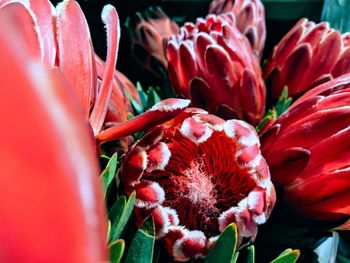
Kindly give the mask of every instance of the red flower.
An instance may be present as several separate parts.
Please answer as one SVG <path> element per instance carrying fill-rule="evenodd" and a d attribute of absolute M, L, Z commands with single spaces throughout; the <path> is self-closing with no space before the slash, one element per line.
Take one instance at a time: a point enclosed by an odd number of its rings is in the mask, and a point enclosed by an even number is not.
<path fill-rule="evenodd" d="M 209 13 L 220 14 L 229 12 L 233 12 L 235 18 L 235 22 L 237 27 L 239 31 L 247 37 L 250 43 L 255 54 L 260 58 L 262 54 L 265 43 L 266 36 L 265 13 L 264 7 L 260 0 L 213 0 L 209 8 Z"/>
<path fill-rule="evenodd" d="M 343 221 L 348 220 L 350 213 L 349 201 L 350 173 L 349 165 L 350 155 L 350 74 L 347 74 L 325 83 L 313 89 L 300 98 L 261 135 L 262 152 L 270 168 L 273 181 L 284 188 L 287 200 L 298 209 L 308 215 L 319 220 Z M 350 220 L 340 228 L 350 229 Z"/>
<path fill-rule="evenodd" d="M 129 110 L 128 105 L 128 99 L 125 94 L 126 91 L 138 100 L 136 89 L 126 78 L 115 71 L 120 34 L 118 13 L 111 5 L 105 6 L 102 13 L 102 21 L 106 25 L 108 50 L 106 64 L 95 56 L 88 26 L 84 15 L 78 3 L 72 0 L 66 0 L 60 3 L 55 9 L 48 0 L 31 0 L 27 2 L 23 0 L 9 1 L 2 0 L 0 4 L 2 14 L 10 14 L 17 25 L 17 29 L 22 37 L 27 49 L 31 51 L 32 56 L 39 59 L 50 68 L 59 68 L 67 82 L 69 88 L 76 93 L 86 118 L 90 123 L 96 136 L 108 121 L 121 122 L 127 120 Z M 122 84 L 128 82 L 127 86 Z M 109 117 L 106 119 L 107 111 Z"/>
<path fill-rule="evenodd" d="M 165 69 L 167 69 L 168 63 L 165 50 L 165 43 L 170 37 L 179 33 L 179 26 L 174 22 L 164 13 L 160 7 L 150 8 L 144 14 L 138 13 L 135 19 L 133 18 L 129 18 L 126 23 L 130 35 L 133 55 L 138 62 L 149 71 L 157 76 L 160 74 L 158 66 L 162 66 Z"/>
<path fill-rule="evenodd" d="M 58 70 L 45 71 L 38 61 L 33 61 L 28 55 L 15 29 L 1 14 L 0 19 L 0 124 L 0 201 L 0 257 L 2 262 L 44 263 L 51 262 L 79 262 L 94 263 L 107 261 L 107 254 L 105 242 L 107 225 L 103 199 L 98 179 L 99 172 L 98 166 L 91 140 L 80 109 L 73 101 Z"/>
<path fill-rule="evenodd" d="M 275 98 L 279 97 L 284 87 L 288 86 L 289 95 L 293 97 L 297 97 L 305 93 L 313 87 L 346 73 L 350 71 L 350 34 L 346 34 L 342 35 L 337 31 L 329 27 L 328 23 L 324 22 L 317 24 L 308 21 L 307 19 L 303 18 L 292 28 L 274 49 L 272 56 L 268 61 L 264 72 L 264 76 L 266 80 L 271 82 L 273 94 Z"/>
<path fill-rule="evenodd" d="M 149 132 L 137 143 L 131 149 L 124 157 L 121 164 L 120 177 L 123 183 L 125 192 L 129 194 L 136 189 L 136 213 L 139 223 L 150 214 L 154 217 L 157 237 L 162 237 L 170 254 L 177 260 L 185 260 L 205 255 L 217 236 L 229 224 L 233 222 L 237 223 L 240 240 L 245 237 L 254 239 L 257 232 L 257 225 L 264 223 L 270 214 L 275 202 L 275 195 L 274 188 L 270 180 L 269 170 L 259 150 L 259 140 L 253 127 L 242 121 L 236 120 L 225 121 L 200 109 L 192 108 L 186 110 L 171 121 L 154 128 Z"/>
<path fill-rule="evenodd" d="M 196 24 L 186 23 L 181 29 L 180 34 L 171 38 L 168 42 L 167 49 L 169 77 L 176 92 L 180 95 L 191 99 L 194 106 L 206 107 L 210 112 L 226 119 L 233 118 L 243 119 L 254 124 L 258 122 L 262 117 L 265 105 L 265 87 L 261 75 L 260 67 L 257 59 L 253 54 L 248 41 L 237 29 L 234 24 L 233 15 L 229 13 L 225 15 L 208 15 L 206 19 L 197 19 Z"/>

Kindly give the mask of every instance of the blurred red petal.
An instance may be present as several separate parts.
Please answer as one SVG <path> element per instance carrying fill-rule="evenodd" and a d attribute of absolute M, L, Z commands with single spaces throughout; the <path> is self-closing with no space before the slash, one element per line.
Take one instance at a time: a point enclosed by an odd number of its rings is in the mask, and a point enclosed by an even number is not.
<path fill-rule="evenodd" d="M 6 24 L 1 19 L 0 42 L 0 80 L 5 84 L 0 91 L 1 112 L 0 119 L 2 125 L 0 140 L 2 145 L 0 149 L 0 192 L 2 196 L 0 204 L 1 215 L 0 220 L 0 241 L 2 248 L 0 254 L 2 260 L 8 262 L 99 262 L 107 260 L 105 245 L 106 232 L 104 206 L 98 179 L 99 171 L 93 148 L 80 111 L 73 103 L 57 74 L 51 75 L 42 69 L 40 65 L 29 60 L 22 50 L 17 51 L 13 49 L 12 37 Z"/>

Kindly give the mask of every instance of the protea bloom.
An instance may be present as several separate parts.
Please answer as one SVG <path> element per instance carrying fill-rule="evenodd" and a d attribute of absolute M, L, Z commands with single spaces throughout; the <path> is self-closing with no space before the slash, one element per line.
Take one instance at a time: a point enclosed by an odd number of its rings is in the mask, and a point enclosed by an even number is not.
<path fill-rule="evenodd" d="M 249 43 L 246 37 L 240 33 L 234 24 L 234 18 L 232 13 L 218 16 L 214 15 L 208 15 L 206 19 L 197 19 L 196 24 L 187 23 L 180 29 L 180 34 L 171 38 L 168 42 L 167 47 L 168 64 L 169 77 L 175 90 L 179 95 L 187 98 L 191 98 L 193 105 L 206 108 L 210 112 L 226 119 L 234 118 L 243 119 L 254 124 L 260 120 L 263 114 L 265 105 L 265 88 L 263 80 L 261 76 L 261 70 L 257 59 L 253 54 Z"/>
<path fill-rule="evenodd" d="M 44 263 L 49 262 L 79 262 L 94 263 L 107 261 L 107 254 L 105 242 L 107 229 L 103 198 L 98 180 L 98 166 L 91 140 L 80 109 L 73 101 L 58 70 L 47 71 L 42 68 L 40 63 L 29 58 L 16 30 L 0 16 L 0 123 L 0 212 L 0 257 L 2 262 Z"/>
<path fill-rule="evenodd" d="M 151 8 L 143 13 L 137 13 L 134 18 L 128 18 L 126 25 L 129 32 L 131 43 L 132 54 L 139 64 L 158 78 L 163 77 L 162 76 L 167 68 L 168 63 L 165 50 L 165 43 L 171 36 L 179 33 L 179 26 L 174 22 L 164 13 L 160 7 Z"/>
<path fill-rule="evenodd" d="M 278 98 L 285 86 L 288 86 L 289 95 L 293 97 L 298 97 L 312 88 L 316 86 L 350 71 L 350 33 L 342 35 L 337 31 L 329 27 L 328 23 L 324 22 L 316 24 L 303 18 L 292 28 L 274 49 L 271 57 L 268 61 L 264 73 L 264 78 L 271 83 L 272 90 L 274 98 Z"/>
<path fill-rule="evenodd" d="M 107 122 L 121 122 L 127 120 L 128 112 L 128 98 L 124 93 L 128 92 L 131 96 L 137 96 L 136 88 L 131 85 L 129 80 L 127 85 L 123 85 L 126 77 L 115 71 L 120 34 L 118 13 L 111 5 L 105 6 L 101 17 L 106 26 L 107 36 L 107 59 L 105 63 L 95 55 L 87 22 L 81 9 L 77 2 L 73 0 L 66 0 L 60 3 L 55 9 L 48 0 L 0 0 L 0 6 L 2 14 L 6 14 L 12 17 L 23 40 L 33 57 L 40 59 L 48 68 L 59 68 L 63 75 L 69 87 L 77 95 L 86 118 L 90 123 L 96 136 L 103 129 Z M 107 112 L 109 117 L 105 119 Z"/>
<path fill-rule="evenodd" d="M 347 74 L 325 83 L 313 89 L 300 98 L 261 135 L 262 152 L 270 168 L 272 180 L 284 188 L 287 200 L 296 208 L 307 215 L 319 220 L 337 221 L 342 223 L 349 219 L 350 211 L 349 203 L 350 193 L 350 171 L 349 167 L 350 153 L 350 74 Z M 348 220 L 340 229 L 350 229 L 350 224 Z"/>
<path fill-rule="evenodd" d="M 169 122 L 151 129 L 139 142 L 135 144 L 122 160 L 120 175 L 126 194 L 136 191 L 135 213 L 140 224 L 144 218 L 150 215 L 154 216 L 157 238 L 163 238 L 168 252 L 177 260 L 183 261 L 205 255 L 220 233 L 229 224 L 234 222 L 238 225 L 239 240 L 245 237 L 254 239 L 257 232 L 257 225 L 265 222 L 269 216 L 275 202 L 275 195 L 274 188 L 270 180 L 269 169 L 259 150 L 259 140 L 253 127 L 241 120 L 231 120 L 225 121 L 200 109 L 192 108 L 186 110 Z"/>
<path fill-rule="evenodd" d="M 209 8 L 209 13 L 220 14 L 229 12 L 233 12 L 235 18 L 235 22 L 237 27 L 241 33 L 245 35 L 248 39 L 250 43 L 255 54 L 260 58 L 265 44 L 266 35 L 265 12 L 264 7 L 260 0 L 213 0 Z"/>

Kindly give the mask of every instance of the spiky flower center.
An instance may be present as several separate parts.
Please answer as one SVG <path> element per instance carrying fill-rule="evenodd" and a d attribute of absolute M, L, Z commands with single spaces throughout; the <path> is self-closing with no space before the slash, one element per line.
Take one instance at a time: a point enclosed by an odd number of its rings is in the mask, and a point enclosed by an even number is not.
<path fill-rule="evenodd" d="M 167 165 L 163 171 L 155 171 L 151 173 L 143 174 L 145 179 L 157 182 L 164 189 L 165 195 L 165 200 L 162 206 L 167 206 L 176 210 L 180 220 L 180 225 L 184 225 L 191 230 L 201 230 L 209 237 L 219 233 L 218 216 L 231 207 L 235 206 L 252 191 L 256 184 L 248 172 L 248 168 L 245 168 L 238 164 L 236 157 L 237 149 L 236 143 L 229 138 L 222 132 L 214 131 L 212 135 L 204 142 L 198 144 L 185 137 L 177 130 L 173 131 L 169 130 L 167 135 L 164 136 L 163 140 L 168 146 L 171 153 L 171 157 Z"/>

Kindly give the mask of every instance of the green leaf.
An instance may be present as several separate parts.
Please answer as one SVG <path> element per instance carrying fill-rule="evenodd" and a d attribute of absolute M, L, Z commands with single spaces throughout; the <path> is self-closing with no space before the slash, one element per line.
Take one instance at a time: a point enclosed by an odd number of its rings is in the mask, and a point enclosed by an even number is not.
<path fill-rule="evenodd" d="M 204 262 L 207 263 L 215 263 L 220 262 L 225 263 L 232 262 L 236 248 L 237 242 L 237 229 L 236 225 L 232 223 L 232 224 L 228 225 L 219 237 L 215 245 L 209 252 Z"/>
<path fill-rule="evenodd" d="M 254 245 L 252 245 L 248 247 L 248 252 L 247 263 L 254 263 L 255 261 L 255 249 Z"/>
<path fill-rule="evenodd" d="M 108 161 L 110 160 L 110 157 L 104 154 L 100 155 L 101 160 L 102 159 L 106 159 L 104 160 Z"/>
<path fill-rule="evenodd" d="M 105 197 L 107 196 L 108 189 L 115 176 L 118 163 L 118 156 L 116 152 L 109 160 L 107 165 L 105 169 L 103 171 L 100 178 L 101 178 L 102 183 L 103 187 L 104 198 Z"/>
<path fill-rule="evenodd" d="M 299 257 L 300 255 L 300 251 L 298 250 L 287 249 L 281 253 L 275 260 L 271 261 L 271 263 L 295 263 Z"/>
<path fill-rule="evenodd" d="M 108 243 L 110 237 L 111 225 L 111 221 L 109 220 L 107 220 L 107 237 L 106 242 Z"/>
<path fill-rule="evenodd" d="M 117 201 L 117 203 L 113 206 L 109 215 L 112 223 L 112 225 L 110 233 L 110 242 L 113 242 L 118 239 L 121 235 L 133 211 L 135 202 L 136 194 L 134 191 L 130 196 L 127 202 L 125 204 L 125 199 L 121 199 L 124 197 L 120 197 Z M 114 220 L 112 219 L 114 216 Z"/>
<path fill-rule="evenodd" d="M 292 101 L 292 98 L 290 97 L 288 97 L 288 88 L 289 87 L 285 86 L 279 98 L 275 107 L 276 113 L 278 118 L 278 116 L 279 116 L 286 111 L 286 110 L 290 105 Z"/>
<path fill-rule="evenodd" d="M 232 258 L 230 263 L 236 263 L 237 261 L 239 256 L 239 252 L 237 252 L 233 254 Z"/>
<path fill-rule="evenodd" d="M 154 222 L 152 217 L 148 217 L 144 222 L 141 228 L 137 230 L 136 234 L 131 242 L 125 261 L 125 263 L 152 263 L 153 258 L 155 238 L 154 233 Z"/>
<path fill-rule="evenodd" d="M 130 97 L 129 98 L 129 99 L 131 103 L 137 114 L 140 114 L 144 112 L 144 109 L 142 105 L 137 101 L 134 98 Z M 134 115 L 132 114 L 129 114 L 128 116 L 128 120 L 129 118 L 130 120 L 129 115 L 131 115 L 131 117 L 134 117 Z"/>
<path fill-rule="evenodd" d="M 140 97 L 141 103 L 142 105 L 146 105 L 148 98 L 147 94 L 143 91 L 141 84 L 138 81 L 136 84 L 136 87 L 138 91 Z"/>
<path fill-rule="evenodd" d="M 350 1 L 348 0 L 325 0 L 324 3 L 322 13 L 321 20 L 329 22 L 331 27 L 337 29 L 343 33 L 348 32 L 350 31 L 350 18 L 349 14 L 350 6 Z"/>
<path fill-rule="evenodd" d="M 125 244 L 123 240 L 119 239 L 112 243 L 108 246 L 109 250 L 110 258 L 110 263 L 118 263 L 121 261 L 125 248 Z"/>
<path fill-rule="evenodd" d="M 116 202 L 112 207 L 109 212 L 108 217 L 110 220 L 112 225 L 113 225 L 115 221 L 119 221 L 124 209 L 125 209 L 126 204 L 127 200 L 125 196 L 122 196 L 118 198 Z"/>
<path fill-rule="evenodd" d="M 259 133 L 265 126 L 270 120 L 275 120 L 277 115 L 275 110 L 274 109 L 270 110 L 272 109 L 268 110 L 265 116 L 264 117 L 256 127 L 256 131 Z"/>
<path fill-rule="evenodd" d="M 158 94 L 157 89 L 159 89 L 159 87 L 155 88 L 151 86 L 147 89 L 148 98 L 145 109 L 143 110 L 147 110 L 149 109 L 161 100 L 160 96 Z"/>

